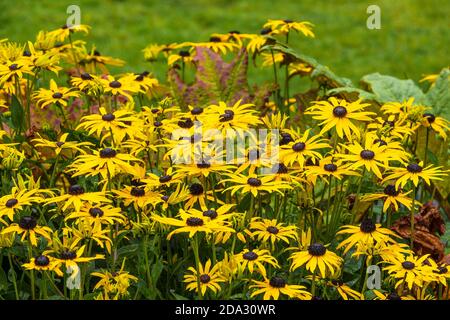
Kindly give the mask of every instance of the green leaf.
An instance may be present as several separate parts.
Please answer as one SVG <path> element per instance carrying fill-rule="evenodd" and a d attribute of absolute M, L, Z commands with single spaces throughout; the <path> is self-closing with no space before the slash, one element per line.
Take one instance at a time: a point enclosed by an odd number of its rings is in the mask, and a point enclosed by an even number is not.
<path fill-rule="evenodd" d="M 14 94 L 12 97 L 12 102 L 10 107 L 11 115 L 11 119 L 13 128 L 19 132 L 22 132 L 25 126 L 24 127 L 25 121 L 25 115 L 24 110 L 20 102 Z"/>
<path fill-rule="evenodd" d="M 5 272 L 1 267 L 0 270 L 0 291 L 7 290 L 8 286 L 8 280 Z"/>
<path fill-rule="evenodd" d="M 368 90 L 372 91 L 376 98 L 376 100 L 382 103 L 393 102 L 402 102 L 407 100 L 411 97 L 415 97 L 415 103 L 424 103 L 426 99 L 424 94 L 420 88 L 411 80 L 403 80 L 390 76 L 382 75 L 378 73 L 373 73 L 362 77 L 361 82 L 367 86 Z"/>
<path fill-rule="evenodd" d="M 327 91 L 327 95 L 333 95 L 338 94 L 344 92 L 353 92 L 358 93 L 359 97 L 360 98 L 364 100 L 376 100 L 376 95 L 367 91 L 358 88 L 352 87 L 341 87 L 339 88 L 335 88 Z"/>
<path fill-rule="evenodd" d="M 174 292 L 173 288 L 171 291 L 170 289 L 170 292 L 174 297 L 176 300 L 189 300 L 189 299 L 185 297 Z"/>
<path fill-rule="evenodd" d="M 155 287 L 156 287 L 156 284 L 163 270 L 164 266 L 162 262 L 158 259 L 152 267 L 151 274 L 152 282 Z"/>
<path fill-rule="evenodd" d="M 441 115 L 450 120 L 450 69 L 446 68 L 442 70 L 433 86 L 431 86 L 429 90 L 426 94 L 426 104 L 433 108 L 433 113 L 436 115 Z"/>

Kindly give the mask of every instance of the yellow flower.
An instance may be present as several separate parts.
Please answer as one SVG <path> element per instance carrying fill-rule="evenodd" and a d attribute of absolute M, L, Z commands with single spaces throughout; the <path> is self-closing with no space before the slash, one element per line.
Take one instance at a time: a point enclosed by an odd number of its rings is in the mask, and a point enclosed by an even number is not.
<path fill-rule="evenodd" d="M 293 271 L 302 266 L 306 263 L 306 269 L 315 274 L 317 269 L 319 270 L 321 277 L 326 278 L 327 273 L 334 274 L 335 270 L 340 267 L 343 261 L 340 257 L 333 252 L 329 251 L 323 244 L 317 243 L 313 243 L 309 245 L 307 250 L 303 250 L 295 252 L 287 259 L 292 260 L 292 262 L 290 270 Z"/>
<path fill-rule="evenodd" d="M 87 34 L 89 32 L 90 26 L 86 25 L 77 24 L 72 26 L 68 26 L 67 23 L 59 28 L 48 33 L 48 37 L 53 38 L 58 42 L 63 42 L 68 38 L 71 33 L 79 32 L 83 32 Z"/>
<path fill-rule="evenodd" d="M 371 115 L 376 115 L 372 112 L 364 112 L 363 110 L 371 104 L 364 104 L 359 100 L 352 102 L 348 102 L 343 99 L 339 100 L 334 97 L 330 97 L 327 101 L 317 101 L 304 113 L 312 115 L 314 119 L 323 121 L 318 125 L 324 125 L 320 133 L 320 135 L 334 128 L 335 128 L 338 135 L 341 139 L 345 135 L 349 141 L 352 141 L 352 134 L 355 134 L 359 139 L 360 135 L 360 132 L 357 126 L 353 123 L 355 120 L 360 121 L 372 121 Z"/>
<path fill-rule="evenodd" d="M 103 87 L 105 93 L 110 93 L 114 96 L 122 95 L 126 97 L 131 101 L 133 101 L 132 95 L 141 91 L 139 84 L 133 81 L 128 77 L 123 77 L 116 80 L 113 76 L 109 75 L 104 78 L 100 78 L 100 82 L 102 83 Z"/>
<path fill-rule="evenodd" d="M 37 133 L 38 138 L 31 140 L 35 143 L 35 147 L 39 147 L 50 148 L 54 150 L 56 157 L 64 150 L 68 150 L 77 151 L 83 154 L 87 153 L 80 147 L 85 146 L 93 146 L 93 144 L 89 142 L 66 141 L 70 133 L 65 133 L 61 135 L 59 139 L 55 142 L 47 140 L 41 137 L 39 133 Z"/>
<path fill-rule="evenodd" d="M 259 241 L 265 242 L 271 240 L 269 241 L 273 244 L 278 241 L 284 241 L 285 243 L 289 243 L 290 239 L 296 239 L 297 237 L 296 227 L 291 225 L 286 226 L 282 223 L 278 223 L 275 219 L 264 219 L 257 217 L 251 219 L 250 230 L 252 230 L 252 237 L 256 238 Z"/>
<path fill-rule="evenodd" d="M 198 284 L 200 283 L 200 288 L 202 296 L 205 294 L 208 289 L 215 293 L 220 292 L 221 288 L 219 283 L 225 281 L 222 277 L 219 272 L 219 265 L 217 264 L 212 267 L 211 260 L 208 260 L 204 266 L 200 263 L 197 271 L 194 267 L 189 267 L 188 269 L 191 273 L 184 276 L 183 282 L 187 284 L 186 289 L 190 291 L 195 290 L 197 293 L 199 288 Z"/>
<path fill-rule="evenodd" d="M 51 241 L 50 233 L 53 231 L 49 227 L 37 225 L 37 220 L 32 216 L 23 216 L 19 221 L 19 223 L 13 223 L 7 227 L 3 229 L 1 233 L 4 234 L 12 233 L 16 234 L 21 235 L 21 241 L 23 242 L 27 236 L 32 246 L 37 246 L 37 240 L 36 235 L 39 235 L 48 240 Z"/>
<path fill-rule="evenodd" d="M 418 164 L 416 163 L 409 163 L 406 167 L 396 168 L 392 168 L 393 173 L 387 176 L 383 181 L 394 180 L 396 179 L 395 186 L 396 190 L 400 187 L 402 188 L 411 180 L 416 188 L 419 183 L 419 178 L 422 178 L 426 183 L 426 184 L 430 185 L 430 180 L 443 180 L 439 177 L 447 175 L 447 171 L 441 170 L 442 167 L 433 167 L 433 165 L 430 165 L 424 168 L 423 165 L 423 161 Z"/>
<path fill-rule="evenodd" d="M 399 203 L 404 205 L 406 208 L 411 209 L 412 205 L 412 199 L 406 196 L 412 192 L 412 189 L 408 192 L 404 193 L 399 190 L 393 184 L 389 184 L 384 188 L 383 193 L 375 193 L 364 195 L 361 199 L 361 201 L 374 201 L 382 199 L 384 202 L 383 208 L 383 212 L 387 212 L 388 208 L 392 208 L 396 213 L 399 209 Z"/>
<path fill-rule="evenodd" d="M 430 128 L 436 132 L 445 140 L 446 140 L 447 136 L 446 132 L 450 130 L 449 123 L 449 121 L 442 117 L 438 117 L 431 113 L 425 113 L 424 115 L 423 113 L 423 118 L 422 125 L 427 128 Z"/>
<path fill-rule="evenodd" d="M 99 203 L 110 203 L 111 201 L 106 196 L 106 192 L 85 192 L 85 189 L 81 186 L 76 184 L 72 185 L 68 188 L 68 193 L 57 196 L 44 200 L 48 203 L 64 203 L 61 211 L 65 211 L 69 208 L 73 207 L 76 211 L 80 211 L 82 206 L 84 202 Z"/>
<path fill-rule="evenodd" d="M 268 250 L 263 250 L 255 249 L 253 250 L 245 249 L 238 254 L 234 255 L 234 260 L 239 266 L 237 267 L 241 270 L 248 269 L 251 274 L 256 270 L 262 275 L 266 278 L 266 269 L 264 264 L 268 264 L 275 268 L 279 268 L 280 267 L 276 259 L 272 256 Z"/>
<path fill-rule="evenodd" d="M 263 28 L 269 28 L 273 30 L 277 31 L 278 34 L 286 34 L 293 30 L 300 32 L 305 36 L 314 38 L 314 34 L 312 31 L 312 27 L 313 25 L 309 22 L 305 21 L 301 22 L 296 22 L 288 19 L 282 20 L 273 20 L 269 19 L 267 23 L 264 24 Z"/>
<path fill-rule="evenodd" d="M 34 258 L 31 258 L 30 262 L 22 265 L 25 269 L 26 270 L 50 271 L 51 271 L 55 272 L 58 276 L 62 277 L 64 273 L 60 270 L 59 265 L 59 261 L 56 259 L 52 257 L 45 255 L 39 255 Z"/>
<path fill-rule="evenodd" d="M 12 221 L 15 213 L 23 210 L 28 206 L 32 205 L 34 203 L 38 203 L 43 200 L 38 193 L 39 190 L 34 189 L 32 190 L 20 189 L 16 187 L 13 187 L 10 194 L 2 196 L 0 199 L 0 218 L 4 216 L 8 216 L 9 220 Z"/>
<path fill-rule="evenodd" d="M 241 194 L 245 194 L 249 192 L 256 198 L 260 192 L 277 192 L 283 195 L 282 189 L 290 189 L 292 188 L 289 184 L 278 181 L 274 181 L 274 177 L 271 175 L 267 176 L 259 177 L 255 174 L 247 176 L 240 174 L 224 174 L 230 178 L 221 181 L 220 183 L 228 182 L 232 182 L 234 185 L 225 189 L 224 192 L 231 190 L 231 195 L 234 195 L 237 191 L 241 190 Z"/>
<path fill-rule="evenodd" d="M 33 94 L 33 98 L 37 101 L 37 105 L 39 105 L 42 109 L 52 104 L 55 104 L 66 107 L 67 105 L 67 101 L 72 97 L 79 97 L 79 94 L 71 88 L 59 87 L 52 78 L 50 81 L 50 89 L 44 89 L 42 88 L 37 92 Z"/>
<path fill-rule="evenodd" d="M 281 295 L 285 295 L 291 298 L 295 298 L 303 300 L 307 300 L 311 299 L 311 294 L 307 291 L 306 291 L 304 286 L 298 285 L 289 285 L 283 277 L 274 276 L 269 279 L 264 276 L 264 281 L 251 280 L 255 284 L 250 286 L 250 288 L 258 288 L 251 293 L 251 297 L 264 293 L 263 298 L 265 300 L 269 300 L 273 298 L 274 300 L 278 300 Z"/>

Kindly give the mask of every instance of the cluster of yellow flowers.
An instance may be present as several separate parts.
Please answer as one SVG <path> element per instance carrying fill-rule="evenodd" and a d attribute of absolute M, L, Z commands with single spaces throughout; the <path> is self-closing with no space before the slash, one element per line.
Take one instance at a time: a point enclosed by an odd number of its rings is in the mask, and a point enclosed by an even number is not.
<path fill-rule="evenodd" d="M 75 32 L 89 32 L 89 27 L 82 25 L 38 33 L 36 41 L 22 45 L 7 41 L 0 42 L 0 152 L 1 158 L 0 255 L 8 256 L 11 266 L 20 265 L 31 275 L 24 280 L 14 277 L 9 296 L 19 299 L 18 282 L 29 281 L 31 298 L 49 298 L 48 292 L 67 298 L 120 299 L 134 297 L 174 299 L 195 292 L 199 299 L 209 298 L 318 299 L 413 299 L 444 298 L 450 275 L 448 267 L 433 255 L 419 253 L 415 244 L 415 214 L 423 199 L 433 199 L 436 192 L 433 182 L 444 178 L 449 171 L 430 162 L 427 155 L 429 134 L 445 142 L 450 122 L 411 100 L 385 103 L 378 110 L 372 102 L 361 99 L 350 100 L 339 96 L 316 97 L 301 115 L 309 122 L 297 122 L 294 104 L 288 82 L 280 105 L 280 90 L 274 91 L 274 100 L 261 107 L 243 99 L 212 101 L 205 105 L 180 105 L 171 92 L 178 89 L 161 83 L 149 72 L 110 75 L 106 65 L 122 65 L 123 61 L 102 55 L 95 49 L 87 50 L 85 42 L 71 39 Z M 286 59 L 286 54 L 270 50 L 280 36 L 288 40 L 292 30 L 314 38 L 311 23 L 286 20 L 268 20 L 260 34 L 242 34 L 236 31 L 212 35 L 208 42 L 148 46 L 143 52 L 147 61 L 155 61 L 163 53 L 169 66 L 196 64 L 192 58 L 199 47 L 223 55 L 244 50 L 264 58 L 263 65 L 286 65 L 286 77 L 310 75 L 314 66 Z M 381 289 L 368 288 L 365 267 L 379 263 L 385 271 Z M 391 229 L 392 217 L 410 216 L 410 230 L 406 240 Z M 420 130 L 426 130 L 427 142 L 423 151 L 417 149 Z M 358 259 L 362 261 L 359 281 L 355 281 L 355 270 L 348 271 Z M 55 277 L 67 277 L 75 283 L 70 286 L 55 281 Z M 50 287 L 36 286 L 36 277 L 49 282 Z M 68 82 L 61 81 L 63 69 L 68 74 Z M 101 278 L 91 286 L 91 277 Z M 425 186 L 433 190 L 426 195 Z"/>

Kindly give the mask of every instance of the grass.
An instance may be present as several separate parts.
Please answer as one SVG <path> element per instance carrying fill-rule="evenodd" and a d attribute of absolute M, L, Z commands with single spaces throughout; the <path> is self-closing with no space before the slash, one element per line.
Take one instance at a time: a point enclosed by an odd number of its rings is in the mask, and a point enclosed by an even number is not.
<path fill-rule="evenodd" d="M 65 23 L 67 5 L 78 4 L 81 9 L 81 23 L 93 26 L 91 34 L 83 39 L 96 45 L 101 53 L 124 59 L 127 63 L 126 71 L 150 70 L 150 66 L 144 59 L 141 51 L 147 44 L 207 40 L 211 33 L 238 30 L 242 32 L 258 32 L 267 18 L 277 18 L 310 21 L 315 24 L 316 39 L 309 39 L 299 36 L 291 36 L 293 46 L 303 53 L 314 57 L 340 75 L 357 81 L 365 74 L 375 72 L 418 80 L 425 74 L 436 73 L 442 68 L 449 65 L 448 45 L 450 38 L 446 13 L 450 12 L 450 2 L 443 0 L 420 1 L 416 0 L 353 1 L 335 0 L 269 1 L 195 0 L 191 1 L 173 0 L 159 1 L 99 0 L 64 1 L 42 0 L 38 1 L 17 0 L 0 2 L 0 37 L 22 42 L 33 39 L 38 30 L 56 28 Z M 366 28 L 367 8 L 371 4 L 378 4 L 381 9 L 381 30 L 370 30 Z M 156 70 L 160 78 L 163 77 L 161 65 Z"/>

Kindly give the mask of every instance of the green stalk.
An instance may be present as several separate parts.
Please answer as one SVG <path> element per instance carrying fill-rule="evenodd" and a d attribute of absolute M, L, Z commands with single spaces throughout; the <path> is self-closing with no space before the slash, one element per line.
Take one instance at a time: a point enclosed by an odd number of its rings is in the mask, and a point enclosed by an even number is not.
<path fill-rule="evenodd" d="M 192 240 L 192 247 L 194 254 L 195 262 L 197 273 L 197 283 L 198 299 L 201 300 L 202 300 L 202 296 L 200 280 L 200 267 L 199 250 L 198 245 L 199 247 L 198 240 L 198 234 L 195 234 Z"/>
<path fill-rule="evenodd" d="M 14 285 L 15 296 L 16 300 L 19 300 L 19 294 L 17 286 L 17 283 L 16 274 L 13 268 L 13 264 L 11 256 L 11 255 L 8 251 L 8 259 L 11 271 L 12 270 L 14 271 L 12 272 L 13 278 L 13 287 Z"/>
<path fill-rule="evenodd" d="M 417 186 L 414 186 L 413 196 L 412 203 L 412 207 L 410 217 L 410 222 L 411 226 L 410 233 L 410 246 L 411 250 L 413 250 L 414 240 L 414 225 L 415 207 L 415 203 L 417 190 Z"/>

